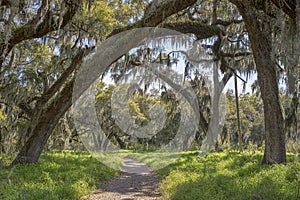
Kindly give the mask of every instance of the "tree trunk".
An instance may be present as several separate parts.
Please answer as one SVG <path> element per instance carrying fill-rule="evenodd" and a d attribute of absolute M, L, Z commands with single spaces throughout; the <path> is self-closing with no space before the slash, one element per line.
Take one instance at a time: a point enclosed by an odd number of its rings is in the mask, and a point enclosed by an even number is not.
<path fill-rule="evenodd" d="M 41 113 L 40 117 L 33 119 L 39 121 L 33 121 L 34 126 L 31 129 L 30 137 L 25 144 L 21 149 L 19 153 L 11 165 L 31 163 L 37 163 L 40 156 L 47 141 L 60 119 L 70 107 L 72 102 L 72 91 L 74 82 L 73 78 L 64 88 L 57 98 L 45 111 Z M 36 111 L 43 109 L 41 106 L 37 106 Z"/>
<path fill-rule="evenodd" d="M 2 134 L 2 127 L 0 127 L 0 154 L 5 153 L 4 144 L 4 136 Z"/>
<path fill-rule="evenodd" d="M 237 128 L 238 134 L 238 139 L 239 151 L 241 152 L 243 151 L 242 140 L 242 134 L 241 129 L 240 118 L 239 101 L 238 89 L 237 80 L 237 75 L 234 76 L 235 93 L 236 110 L 237 120 L 238 130 Z"/>
<path fill-rule="evenodd" d="M 256 65 L 258 76 L 258 82 L 260 87 L 262 99 L 263 100 L 265 124 L 265 148 L 264 157 L 262 162 L 266 164 L 285 163 L 286 161 L 286 149 L 285 145 L 284 122 L 279 97 L 279 93 L 276 70 L 276 66 L 274 61 L 272 58 L 272 49 L 271 42 L 266 32 L 262 28 L 258 19 L 257 11 L 249 1 L 239 1 L 231 0 L 237 7 L 244 20 L 248 33 Z"/>
<path fill-rule="evenodd" d="M 33 117 L 30 136 L 25 145 L 21 149 L 21 150 L 11 165 L 14 165 L 20 163 L 35 163 L 37 162 L 46 143 L 52 132 L 59 120 L 72 104 L 72 93 L 74 80 L 71 80 L 69 86 L 63 89 L 59 96 L 52 105 L 48 106 L 45 112 L 41 111 L 46 103 L 36 107 L 34 112 L 39 114 Z M 173 1 L 169 0 L 168 2 L 162 1 L 155 1 L 148 7 L 143 18 L 136 23 L 136 27 L 155 26 L 162 22 L 164 19 L 173 14 L 188 7 L 196 2 L 196 0 L 188 0 L 184 1 L 180 0 Z M 37 31 L 34 35 L 30 29 L 24 38 L 24 31 L 28 29 L 28 27 L 22 27 L 15 31 L 14 37 L 13 37 L 7 52 L 9 52 L 12 47 L 23 40 L 28 39 L 37 38 L 43 36 L 49 32 L 53 31 L 53 27 L 52 24 L 42 24 L 41 31 Z M 63 24 L 68 22 L 74 15 L 72 8 L 64 14 Z M 121 29 L 117 29 L 111 33 L 111 36 L 118 33 L 118 32 L 133 28 L 130 26 Z M 58 91 L 55 89 L 52 92 L 50 89 L 49 94 L 44 94 L 48 100 Z M 58 82 L 57 85 L 60 86 L 64 82 Z M 94 80 L 98 77 L 97 76 L 91 76 Z M 3 53 L 1 47 L 0 49 L 0 54 Z M 68 78 L 63 75 L 62 74 L 63 78 Z M 69 5 L 73 5 L 73 1 Z M 110 64 L 112 63 L 108 63 L 107 68 Z M 91 84 L 87 84 L 86 89 L 87 87 Z M 60 88 L 54 86 L 53 88 Z M 166 8 L 172 8 L 167 10 Z M 22 36 L 22 39 L 18 38 Z M 77 7 L 73 6 L 74 9 Z"/>

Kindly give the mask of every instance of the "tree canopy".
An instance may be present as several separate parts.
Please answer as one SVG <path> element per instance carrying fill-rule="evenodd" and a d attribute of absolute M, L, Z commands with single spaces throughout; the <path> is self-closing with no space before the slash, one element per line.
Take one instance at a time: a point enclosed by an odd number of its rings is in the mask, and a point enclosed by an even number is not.
<path fill-rule="evenodd" d="M 9 153 L 19 152 L 12 164 L 37 162 L 41 153 L 46 146 L 54 141 L 59 132 L 65 132 L 63 137 L 73 141 L 78 134 L 69 117 L 75 79 L 85 58 L 93 54 L 96 48 L 110 38 L 125 31 L 146 27 L 164 28 L 192 35 L 200 48 L 204 48 L 214 64 L 210 70 L 221 77 L 214 80 L 214 84 L 222 85 L 218 91 L 210 91 L 199 71 L 192 62 L 185 59 L 183 79 L 190 84 L 197 97 L 199 114 L 198 128 L 195 132 L 195 143 L 201 146 L 201 142 L 209 129 L 214 115 L 220 115 L 219 110 L 213 110 L 214 105 L 218 105 L 223 97 L 228 101 L 228 113 L 224 127 L 215 145 L 216 149 L 225 144 L 236 143 L 235 137 L 239 135 L 245 145 L 251 143 L 260 147 L 264 144 L 264 164 L 286 163 L 286 136 L 298 138 L 300 81 L 299 49 L 300 41 L 300 2 L 289 0 L 246 1 L 236 0 L 154 0 L 150 1 L 130 0 L 123 1 L 115 0 L 62 0 L 1 0 L 0 6 L 0 151 Z M 131 70 L 146 63 L 160 63 L 175 69 L 179 59 L 175 52 L 168 54 L 159 49 L 139 49 L 128 53 L 107 64 L 107 69 L 102 75 L 102 83 L 99 85 L 96 104 L 100 123 L 115 144 L 125 148 L 126 134 L 116 126 L 109 105 L 110 99 L 114 86 L 103 83 L 104 77 L 111 76 L 114 81 L 128 73 L 138 73 Z M 180 117 L 180 110 L 176 104 L 176 98 L 164 84 L 157 88 L 146 85 L 142 91 L 137 91 L 128 102 L 129 113 L 136 124 L 142 127 L 150 123 L 151 105 L 156 104 L 168 109 L 165 125 L 155 139 L 137 141 L 142 144 L 153 144 L 156 148 L 173 137 L 172 133 L 177 129 L 176 124 Z M 242 94 L 239 100 L 230 92 L 221 93 L 229 79 L 234 76 L 245 83 L 253 78 L 257 73 L 257 80 L 253 86 L 258 95 Z M 234 116 L 236 112 L 233 101 L 239 101 L 239 120 Z M 241 130 L 235 125 L 236 119 L 241 121 Z M 281 85 L 285 85 L 284 95 L 280 90 Z M 222 122 L 216 121 L 217 126 Z"/>

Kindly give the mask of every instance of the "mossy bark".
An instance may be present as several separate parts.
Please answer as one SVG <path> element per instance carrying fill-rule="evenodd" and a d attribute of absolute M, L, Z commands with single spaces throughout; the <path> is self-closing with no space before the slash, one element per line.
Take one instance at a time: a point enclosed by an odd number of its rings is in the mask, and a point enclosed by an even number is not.
<path fill-rule="evenodd" d="M 26 142 L 11 165 L 31 163 L 37 163 L 39 158 L 48 139 L 52 133 L 57 124 L 59 120 L 65 113 L 70 107 L 72 103 L 72 90 L 74 82 L 74 78 L 65 86 L 61 93 L 57 96 L 56 100 L 51 103 L 46 109 L 43 108 L 44 104 L 41 104 L 35 108 L 35 112 L 38 117 L 34 118 L 31 124 L 32 124 L 30 135 L 29 139 Z"/>
<path fill-rule="evenodd" d="M 258 76 L 258 81 L 260 88 L 264 107 L 265 127 L 265 146 L 264 157 L 262 162 L 266 164 L 285 163 L 286 161 L 285 132 L 284 134 L 284 122 L 279 97 L 279 93 L 276 68 L 275 62 L 272 58 L 272 48 L 270 39 L 266 32 L 262 30 L 256 8 L 248 1 L 241 1 L 231 0 L 237 7 L 244 20 L 248 33 L 256 65 Z"/>

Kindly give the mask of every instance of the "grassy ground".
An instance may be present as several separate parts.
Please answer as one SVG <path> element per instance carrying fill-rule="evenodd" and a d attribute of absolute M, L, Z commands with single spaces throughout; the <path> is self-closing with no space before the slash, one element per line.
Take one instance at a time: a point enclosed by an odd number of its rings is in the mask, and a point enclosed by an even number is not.
<path fill-rule="evenodd" d="M 246 152 L 242 153 L 234 152 L 214 153 L 210 154 L 205 157 L 199 157 L 199 152 L 186 152 L 182 157 L 178 159 L 172 164 L 164 168 L 157 170 L 161 178 L 161 188 L 163 195 L 166 199 L 179 200 L 197 200 L 206 199 L 204 200 L 223 199 L 241 200 L 250 199 L 262 199 L 271 200 L 276 199 L 280 200 L 293 199 L 300 199 L 300 162 L 292 162 L 294 156 L 290 154 L 287 156 L 290 162 L 286 165 L 275 165 L 271 166 L 261 165 L 262 153 L 255 153 Z M 146 154 L 136 154 L 131 156 L 153 166 L 153 156 L 146 156 Z"/>
<path fill-rule="evenodd" d="M 0 174 L 0 199 L 6 199 L 15 200 L 13 199 L 47 200 L 78 199 L 87 194 L 92 190 L 96 188 L 97 184 L 101 181 L 110 179 L 113 176 L 118 174 L 119 172 L 107 167 L 94 158 L 87 152 L 62 151 L 64 152 L 51 151 L 53 152 L 49 152 L 43 153 L 38 164 L 24 165 L 20 165 L 13 168 L 12 171 L 7 169 L 1 169 Z"/>
<path fill-rule="evenodd" d="M 300 199 L 300 162 L 293 162 L 294 156 L 290 154 L 288 156 L 289 163 L 285 165 L 275 165 L 271 166 L 261 165 L 262 152 L 252 153 L 248 152 L 240 153 L 231 151 L 219 153 L 212 153 L 204 157 L 199 156 L 199 153 L 195 151 L 185 152 L 179 159 L 177 153 L 173 153 L 151 152 L 153 153 L 123 151 L 118 155 L 122 157 L 131 157 L 141 161 L 157 169 L 161 179 L 161 191 L 166 199 L 178 200 L 225 199 L 242 200 L 247 199 L 252 200 L 265 199 L 270 200 L 274 199 L 287 200 Z M 77 199 L 89 193 L 101 181 L 110 179 L 113 176 L 118 174 L 118 172 L 102 164 L 87 152 L 72 152 L 68 151 L 60 152 L 53 151 L 44 153 L 41 158 L 39 164 L 33 165 L 16 166 L 12 171 L 5 169 L 1 169 L 0 174 L 0 199 Z M 113 159 L 116 164 L 118 159 Z M 172 164 L 166 166 L 172 160 Z"/>

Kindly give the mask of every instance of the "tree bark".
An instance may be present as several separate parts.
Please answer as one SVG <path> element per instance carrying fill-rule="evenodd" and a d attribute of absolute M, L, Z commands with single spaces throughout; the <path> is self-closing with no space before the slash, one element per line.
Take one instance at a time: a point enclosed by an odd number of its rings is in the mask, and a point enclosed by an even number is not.
<path fill-rule="evenodd" d="M 53 13 L 47 12 L 44 17 L 44 19 L 41 23 L 37 24 L 36 21 L 39 21 L 39 16 L 33 20 L 22 26 L 16 28 L 12 31 L 12 35 L 7 44 L 4 44 L 2 41 L 0 44 L 0 56 L 7 56 L 15 45 L 25 40 L 42 37 L 51 32 L 54 31 L 64 28 L 72 19 L 76 13 L 79 9 L 81 4 L 82 4 L 82 0 L 72 0 L 68 1 L 64 0 L 64 2 L 61 2 L 66 4 L 67 9 L 63 16 L 62 17 L 63 19 L 61 24 L 58 24 Z M 45 5 L 42 4 L 40 9 L 42 9 Z M 6 2 L 10 2 L 8 1 L 3 1 Z"/>
<path fill-rule="evenodd" d="M 277 6 L 278 8 L 283 10 L 285 14 L 292 18 L 293 19 L 297 18 L 296 17 L 296 6 L 297 4 L 295 0 L 283 0 L 285 1 L 279 0 L 271 0 L 273 4 Z"/>
<path fill-rule="evenodd" d="M 237 81 L 237 77 L 235 74 L 234 78 L 235 92 L 236 111 L 237 120 L 238 130 L 237 128 L 238 135 L 238 139 L 239 151 L 241 152 L 243 151 L 242 140 L 242 134 L 241 129 L 240 118 L 239 101 L 238 88 Z"/>
<path fill-rule="evenodd" d="M 147 27 L 145 26 L 152 27 L 156 26 L 162 22 L 168 17 L 190 6 L 191 6 L 197 2 L 197 0 L 153 0 L 152 2 L 145 11 L 145 14 L 142 20 L 142 26 Z"/>
<path fill-rule="evenodd" d="M 268 37 L 267 33 L 263 31 L 259 21 L 257 11 L 249 1 L 245 1 L 231 0 L 237 7 L 244 20 L 248 33 L 256 65 L 258 76 L 258 82 L 260 87 L 262 99 L 263 100 L 265 124 L 265 133 L 266 137 L 265 142 L 265 151 L 262 163 L 266 164 L 285 163 L 286 161 L 286 149 L 285 145 L 284 122 L 279 97 L 279 92 L 277 78 L 275 61 L 272 58 L 272 49 L 271 42 Z"/>
<path fill-rule="evenodd" d="M 0 154 L 5 153 L 4 144 L 4 136 L 2 136 L 2 127 L 0 127 Z"/>
<path fill-rule="evenodd" d="M 53 101 L 51 105 L 45 110 L 37 120 L 32 122 L 34 125 L 31 130 L 31 135 L 11 165 L 30 163 L 37 163 L 38 160 L 47 141 L 60 119 L 70 107 L 72 102 L 72 91 L 75 77 L 64 87 L 64 88 L 58 96 L 55 101 Z M 44 108 L 41 107 L 45 105 L 41 105 L 36 108 L 37 111 Z"/>
<path fill-rule="evenodd" d="M 70 65 L 52 86 L 38 99 L 34 110 L 30 111 L 31 115 L 31 126 L 29 130 L 29 138 L 21 149 L 16 158 L 11 165 L 30 163 L 35 163 L 37 162 L 48 139 L 52 133 L 60 119 L 70 107 L 72 103 L 72 99 L 73 87 L 75 79 L 75 76 L 68 82 L 63 86 L 63 85 L 71 74 L 72 74 L 81 63 L 84 58 L 93 48 L 86 49 L 80 49 L 77 53 L 73 58 Z M 58 91 L 63 87 L 63 88 L 59 93 Z M 56 93 L 58 96 L 53 97 Z M 51 101 L 52 97 L 54 99 Z"/>
<path fill-rule="evenodd" d="M 189 21 L 187 22 L 181 22 L 167 23 L 162 25 L 163 28 L 166 28 L 188 34 L 192 33 L 193 34 L 197 37 L 198 40 L 209 38 L 220 34 L 222 30 L 217 26 L 213 25 L 207 25 L 200 22 Z"/>

